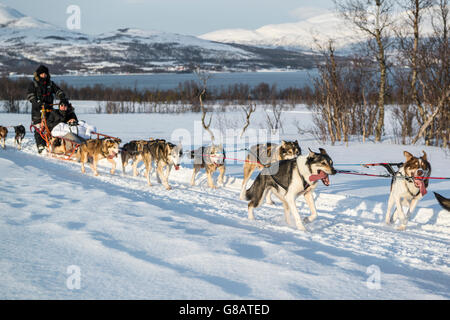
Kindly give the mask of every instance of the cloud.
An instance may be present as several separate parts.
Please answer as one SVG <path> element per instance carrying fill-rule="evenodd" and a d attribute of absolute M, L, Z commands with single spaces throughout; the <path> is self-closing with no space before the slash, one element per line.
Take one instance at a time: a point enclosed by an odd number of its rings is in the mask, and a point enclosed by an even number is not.
<path fill-rule="evenodd" d="M 299 7 L 290 12 L 290 15 L 300 20 L 300 21 L 305 20 L 309 18 L 327 13 L 331 12 L 330 11 L 326 9 L 317 7 L 311 7 L 305 6 L 303 7 Z"/>

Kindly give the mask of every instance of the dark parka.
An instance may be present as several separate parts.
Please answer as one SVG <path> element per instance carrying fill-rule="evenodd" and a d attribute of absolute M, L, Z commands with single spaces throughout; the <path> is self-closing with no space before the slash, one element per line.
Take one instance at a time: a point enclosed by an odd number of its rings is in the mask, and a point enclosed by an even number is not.
<path fill-rule="evenodd" d="M 33 79 L 28 88 L 27 100 L 31 102 L 32 106 L 32 123 L 36 124 L 40 123 L 41 119 L 41 113 L 42 105 L 45 104 L 47 109 L 52 109 L 51 103 L 53 104 L 55 94 L 59 100 L 67 101 L 67 99 L 64 92 L 51 80 L 48 68 L 42 65 L 34 72 Z M 42 73 L 46 73 L 47 77 L 43 79 L 38 76 Z"/>
<path fill-rule="evenodd" d="M 75 114 L 74 109 L 71 105 L 69 105 L 67 110 L 66 111 L 62 111 L 59 109 L 55 109 L 51 111 L 47 118 L 47 125 L 50 131 L 52 131 L 55 126 L 62 122 L 65 123 L 72 119 L 78 120 Z"/>

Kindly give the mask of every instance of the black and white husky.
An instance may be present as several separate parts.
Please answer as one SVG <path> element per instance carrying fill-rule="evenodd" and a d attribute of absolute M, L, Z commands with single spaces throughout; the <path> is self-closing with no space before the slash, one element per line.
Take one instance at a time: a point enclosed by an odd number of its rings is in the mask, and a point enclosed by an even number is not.
<path fill-rule="evenodd" d="M 264 198 L 266 193 L 271 191 L 282 201 L 285 215 L 286 222 L 289 223 L 289 218 L 290 212 L 294 217 L 297 229 L 306 230 L 303 222 L 308 223 L 314 221 L 317 216 L 313 195 L 313 191 L 317 186 L 318 179 L 322 181 L 324 185 L 329 186 L 330 182 L 328 175 L 335 175 L 336 171 L 333 166 L 333 161 L 324 149 L 320 148 L 320 153 L 316 153 L 310 150 L 309 154 L 304 156 L 300 156 L 295 159 L 281 161 L 276 163 L 275 170 L 271 167 L 262 170 L 255 180 L 252 186 L 246 192 L 246 198 L 249 202 L 248 207 L 248 218 L 254 220 L 253 209 L 259 206 Z M 299 214 L 295 203 L 296 199 L 302 193 L 311 211 L 311 215 L 302 221 Z"/>

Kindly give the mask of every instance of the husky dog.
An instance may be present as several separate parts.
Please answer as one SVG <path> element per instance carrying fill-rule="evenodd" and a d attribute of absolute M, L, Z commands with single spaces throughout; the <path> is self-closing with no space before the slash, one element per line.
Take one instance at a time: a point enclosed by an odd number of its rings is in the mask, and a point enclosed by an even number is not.
<path fill-rule="evenodd" d="M 215 189 L 218 187 L 214 184 L 212 177 L 213 173 L 218 169 L 219 171 L 218 184 L 223 185 L 223 179 L 225 172 L 225 153 L 222 145 L 216 145 L 206 146 L 208 147 L 203 146 L 195 150 L 191 150 L 191 159 L 194 159 L 194 167 L 192 176 L 191 181 L 191 185 L 195 187 L 195 179 L 196 175 L 201 169 L 205 168 L 207 176 L 208 187 Z"/>
<path fill-rule="evenodd" d="M 126 173 L 125 169 L 127 164 L 128 164 L 129 160 L 132 160 L 133 176 L 138 176 L 137 166 L 142 160 L 143 162 L 144 153 L 147 149 L 147 145 L 156 140 L 147 141 L 149 140 L 132 140 L 124 145 L 121 149 L 121 158 L 123 173 L 124 174 Z"/>
<path fill-rule="evenodd" d="M 330 184 L 329 175 L 335 175 L 336 171 L 333 166 L 333 161 L 324 149 L 319 148 L 320 153 L 316 153 L 310 150 L 309 154 L 305 156 L 300 156 L 295 159 L 287 160 L 281 160 L 275 168 L 273 175 L 270 167 L 265 169 L 259 174 L 250 188 L 246 192 L 246 198 L 249 202 L 248 207 L 248 218 L 254 220 L 253 209 L 259 206 L 267 192 L 271 191 L 282 201 L 283 205 L 286 223 L 289 223 L 289 215 L 293 214 L 297 228 L 301 230 L 306 230 L 303 222 L 308 223 L 314 221 L 317 216 L 316 208 L 314 203 L 313 192 L 317 185 L 318 180 L 322 181 L 324 185 L 329 186 Z M 296 198 L 301 194 L 303 194 L 312 214 L 302 221 L 295 204 Z"/>
<path fill-rule="evenodd" d="M 446 198 L 439 194 L 435 192 L 434 193 L 436 198 L 440 204 L 445 210 L 450 211 L 450 199 Z"/>
<path fill-rule="evenodd" d="M 256 168 L 260 170 L 273 163 L 282 160 L 286 160 L 295 158 L 301 154 L 301 148 L 300 148 L 297 140 L 288 142 L 283 140 L 280 145 L 271 143 L 259 144 L 251 147 L 244 163 L 244 177 L 241 188 L 240 199 L 245 201 L 245 192 L 248 181 Z M 266 196 L 266 203 L 272 204 L 269 191 Z"/>
<path fill-rule="evenodd" d="M 8 133 L 8 129 L 6 127 L 0 126 L 0 137 L 3 150 L 4 148 L 5 150 L 5 141 Z"/>
<path fill-rule="evenodd" d="M 69 154 L 78 147 L 81 143 L 86 141 L 87 140 L 80 141 L 82 140 L 71 140 L 72 136 L 70 135 L 66 135 L 68 136 L 63 138 L 57 137 L 51 137 L 50 140 L 50 152 L 56 154 Z"/>
<path fill-rule="evenodd" d="M 149 186 L 152 186 L 150 179 L 150 174 L 152 170 L 152 165 L 154 161 L 156 165 L 157 177 L 159 183 L 162 183 L 167 190 L 171 190 L 172 189 L 168 182 L 168 178 L 173 165 L 177 171 L 179 169 L 183 153 L 181 144 L 177 145 L 166 141 L 158 139 L 149 141 L 144 147 L 142 154 L 142 158 L 146 168 L 146 177 Z"/>
<path fill-rule="evenodd" d="M 21 143 L 24 137 L 25 137 L 26 131 L 25 127 L 22 125 L 17 125 L 19 126 L 14 126 L 15 134 L 15 144 L 16 144 L 18 149 L 21 150 Z"/>
<path fill-rule="evenodd" d="M 419 158 L 413 156 L 410 152 L 404 151 L 404 155 L 406 158 L 406 162 L 400 167 L 398 172 L 393 177 L 391 184 L 391 189 L 385 218 L 385 222 L 389 224 L 393 222 L 398 218 L 400 219 L 400 226 L 396 229 L 401 230 L 406 230 L 407 220 L 415 208 L 419 200 L 426 194 L 429 181 L 426 178 L 430 176 L 431 172 L 431 166 L 427 159 L 427 154 L 423 151 L 423 156 Z M 401 205 L 404 204 L 409 208 L 406 216 Z M 393 216 L 391 218 L 391 210 L 394 204 L 397 206 Z"/>
<path fill-rule="evenodd" d="M 102 159 L 107 159 L 111 163 L 112 167 L 110 171 L 111 174 L 114 174 L 116 166 L 115 158 L 119 152 L 119 148 L 120 140 L 107 138 L 105 139 L 92 139 L 86 140 L 86 142 L 80 145 L 77 150 L 77 156 L 81 162 L 81 169 L 82 173 L 85 173 L 85 164 L 90 158 L 94 159 L 90 166 L 94 172 L 95 176 L 98 176 L 97 166 L 97 162 Z"/>

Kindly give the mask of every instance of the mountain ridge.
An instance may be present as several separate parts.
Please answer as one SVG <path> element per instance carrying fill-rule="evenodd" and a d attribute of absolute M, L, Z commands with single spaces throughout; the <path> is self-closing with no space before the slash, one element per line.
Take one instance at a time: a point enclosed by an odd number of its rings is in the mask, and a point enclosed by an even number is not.
<path fill-rule="evenodd" d="M 123 28 L 93 36 L 59 27 L 46 22 L 24 15 L 13 8 L 0 4 L 0 73 L 6 74 L 15 73 L 29 74 L 41 63 L 49 65 L 55 74 L 143 73 L 162 72 L 191 72 L 197 68 L 215 71 L 255 71 L 265 69 L 299 69 L 315 67 L 315 57 L 299 51 L 281 51 L 277 48 L 267 49 L 250 46 L 240 46 L 202 39 L 198 37 L 160 31 L 131 28 Z"/>

